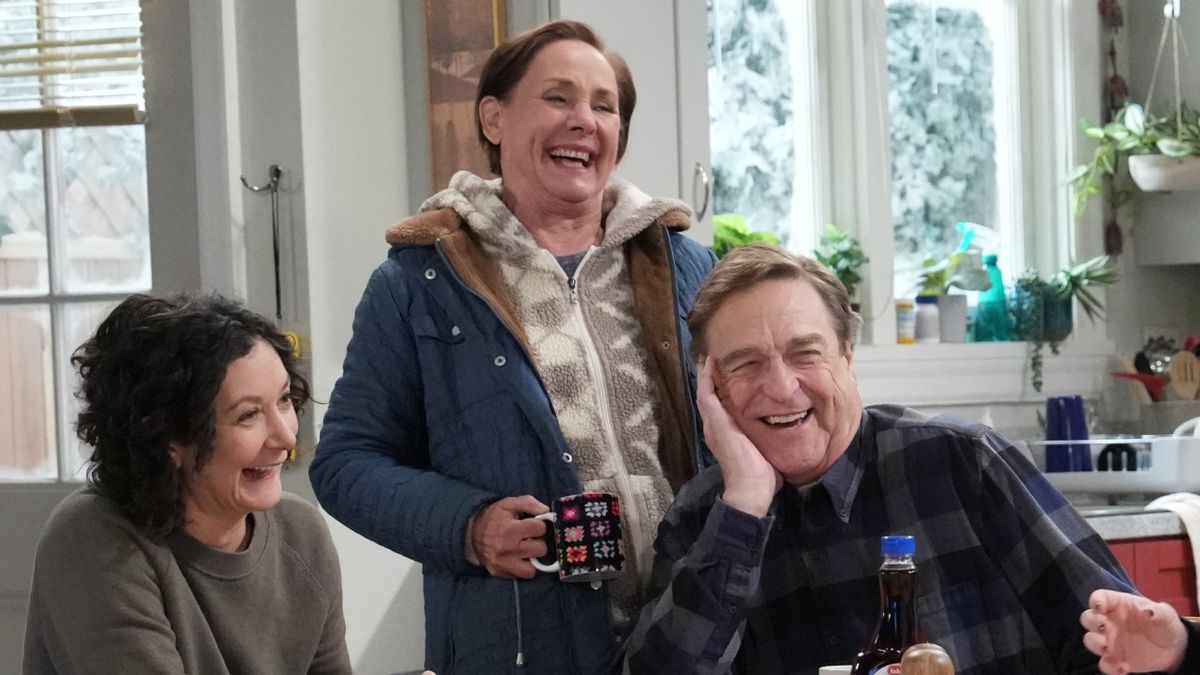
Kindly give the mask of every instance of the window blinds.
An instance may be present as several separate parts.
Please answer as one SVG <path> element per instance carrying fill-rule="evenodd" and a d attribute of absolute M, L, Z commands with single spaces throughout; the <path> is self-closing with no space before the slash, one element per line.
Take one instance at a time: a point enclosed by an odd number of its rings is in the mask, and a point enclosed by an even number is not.
<path fill-rule="evenodd" d="M 0 0 L 0 129 L 25 129 L 73 126 L 140 124 L 145 116 L 140 0 Z"/>

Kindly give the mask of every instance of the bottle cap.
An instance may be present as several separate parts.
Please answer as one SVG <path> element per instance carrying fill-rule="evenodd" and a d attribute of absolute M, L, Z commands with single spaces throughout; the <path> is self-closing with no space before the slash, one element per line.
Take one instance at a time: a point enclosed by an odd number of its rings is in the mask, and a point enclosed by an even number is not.
<path fill-rule="evenodd" d="M 938 296 L 926 295 L 920 295 L 916 297 L 916 304 L 936 304 L 938 300 Z"/>
<path fill-rule="evenodd" d="M 990 253 L 983 256 L 983 260 L 984 264 L 989 264 L 993 265 L 997 263 L 998 259 L 998 254 Z"/>
<path fill-rule="evenodd" d="M 881 538 L 881 553 L 884 555 L 911 555 L 915 553 L 915 539 L 911 536 L 885 536 Z"/>

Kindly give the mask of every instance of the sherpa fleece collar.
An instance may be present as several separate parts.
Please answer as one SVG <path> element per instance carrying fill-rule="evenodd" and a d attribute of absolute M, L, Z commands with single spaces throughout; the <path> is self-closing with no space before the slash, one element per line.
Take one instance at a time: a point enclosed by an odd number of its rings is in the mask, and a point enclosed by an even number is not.
<path fill-rule="evenodd" d="M 532 237 L 516 220 L 501 199 L 502 179 L 485 180 L 467 171 L 460 171 L 454 175 L 448 188 L 432 196 L 421 205 L 420 214 L 400 221 L 387 230 L 386 239 L 390 245 L 429 245 L 459 229 L 463 222 L 477 234 L 486 239 L 497 238 L 496 245 L 511 250 L 535 250 L 537 246 Z M 619 247 L 655 221 L 674 231 L 682 231 L 691 227 L 690 208 L 681 201 L 663 198 L 651 198 L 625 179 L 613 178 L 606 187 L 602 206 L 607 227 L 600 249 Z"/>

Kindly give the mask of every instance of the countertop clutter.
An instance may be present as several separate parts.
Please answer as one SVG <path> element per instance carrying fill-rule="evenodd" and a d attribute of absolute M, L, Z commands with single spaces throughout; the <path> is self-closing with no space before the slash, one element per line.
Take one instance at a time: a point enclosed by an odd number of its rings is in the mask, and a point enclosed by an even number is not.
<path fill-rule="evenodd" d="M 1115 378 L 1109 413 L 1114 429 L 1145 434 L 1171 434 L 1173 429 L 1186 420 L 1200 416 L 1200 337 L 1189 335 L 1179 346 L 1174 339 L 1165 337 L 1151 337 L 1137 354 L 1116 354 L 1110 361 L 1111 374 Z"/>

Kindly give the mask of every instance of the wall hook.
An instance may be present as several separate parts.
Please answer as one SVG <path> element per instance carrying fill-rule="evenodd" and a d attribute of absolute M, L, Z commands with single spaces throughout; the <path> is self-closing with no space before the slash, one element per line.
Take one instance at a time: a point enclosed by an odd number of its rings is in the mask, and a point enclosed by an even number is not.
<path fill-rule="evenodd" d="M 282 322 L 280 268 L 279 241 L 279 213 L 278 196 L 279 182 L 283 172 L 279 164 L 271 164 L 268 168 L 269 181 L 265 184 L 260 186 L 251 185 L 243 174 L 240 178 L 242 183 L 247 189 L 256 193 L 269 191 L 271 200 L 272 238 L 273 246 L 276 318 Z"/>
<path fill-rule="evenodd" d="M 248 189 L 254 192 L 270 191 L 275 192 L 278 188 L 278 184 L 282 174 L 282 168 L 277 164 L 271 164 L 268 168 L 269 182 L 260 186 L 252 186 L 247 180 L 245 174 L 241 175 L 240 179 L 243 185 Z"/>

